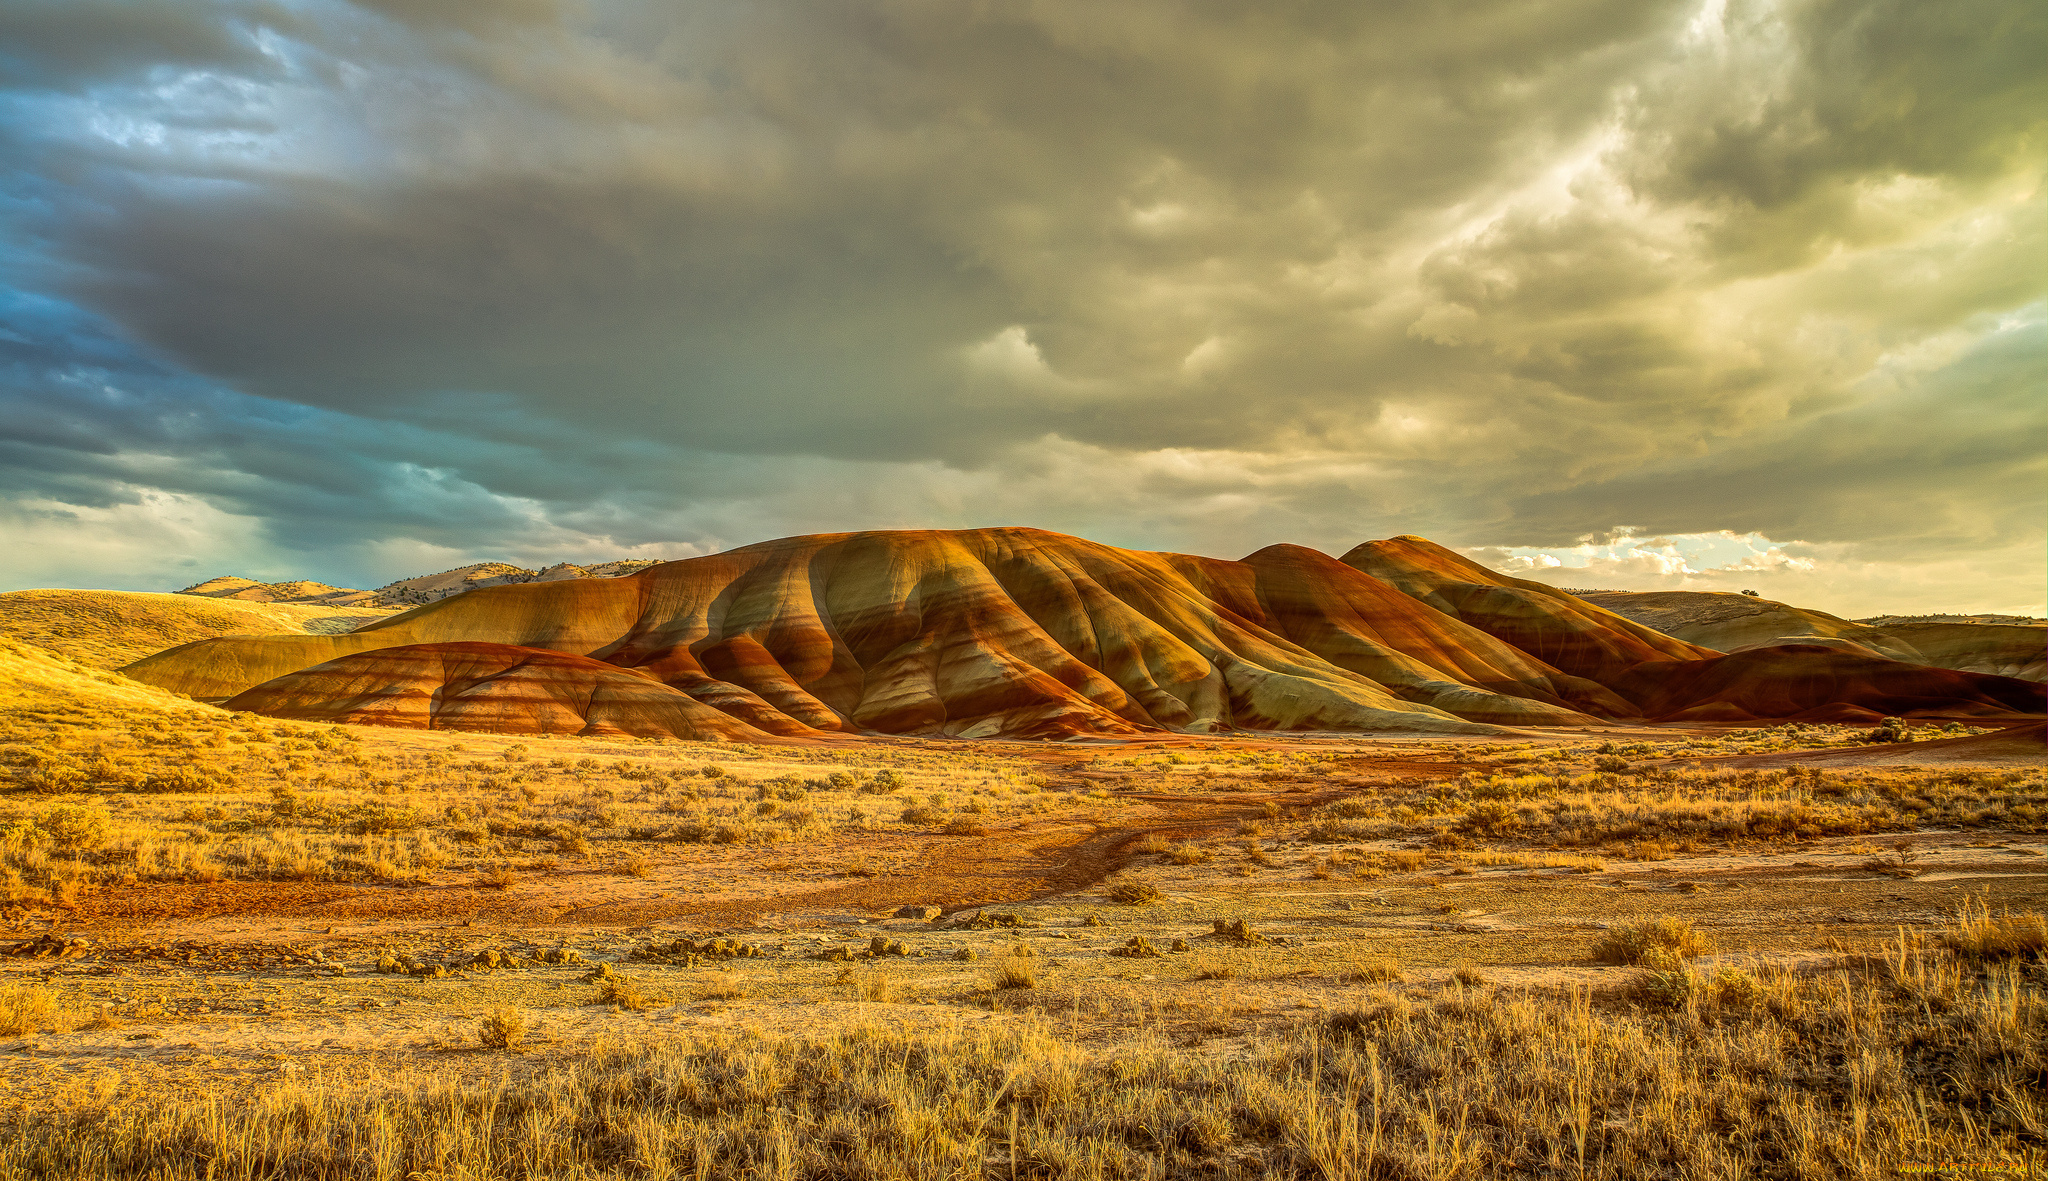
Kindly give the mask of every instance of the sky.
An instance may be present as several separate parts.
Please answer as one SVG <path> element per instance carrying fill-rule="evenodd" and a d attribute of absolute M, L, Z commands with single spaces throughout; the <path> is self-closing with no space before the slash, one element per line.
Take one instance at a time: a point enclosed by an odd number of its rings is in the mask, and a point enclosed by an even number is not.
<path fill-rule="evenodd" d="M 1033 525 L 1124 546 L 1234 558 L 1283 540 L 1340 554 L 1363 540 L 1418 533 L 1508 572 L 1574 588 L 1743 590 L 1837 613 L 2043 610 L 2048 500 L 2047 8 L 2032 0 L 1176 2 L 1160 0 L 6 0 L 0 28 L 0 585 L 173 589 L 219 574 L 368 586 L 470 563 L 690 557 L 782 535 L 861 529 Z"/>

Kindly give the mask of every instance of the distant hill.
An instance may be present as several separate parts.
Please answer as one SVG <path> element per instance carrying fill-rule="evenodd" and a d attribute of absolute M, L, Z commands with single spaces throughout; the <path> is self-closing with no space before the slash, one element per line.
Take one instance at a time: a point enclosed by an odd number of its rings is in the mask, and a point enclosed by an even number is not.
<path fill-rule="evenodd" d="M 36 589 L 0 593 L 0 636 L 16 640 L 93 669 L 115 669 L 172 646 L 221 636 L 271 634 L 321 635 L 347 633 L 360 625 L 390 617 L 394 610 L 227 599 L 211 600 L 161 593 L 84 590 Z"/>
<path fill-rule="evenodd" d="M 1575 596 L 1686 642 L 1728 653 L 1789 643 L 1818 643 L 1845 651 L 1867 651 L 1916 664 L 2037 681 L 2048 680 L 2048 623 L 2023 617 L 1979 615 L 1882 616 L 1853 621 L 1767 599 L 1728 592 L 1666 591 L 1583 591 Z"/>
<path fill-rule="evenodd" d="M 632 574 L 659 563 L 652 560 L 621 560 L 589 565 L 561 563 L 537 571 L 503 563 L 479 563 L 447 571 L 395 581 L 373 590 L 341 588 L 306 580 L 263 583 L 239 576 L 218 576 L 175 592 L 186 595 L 253 602 L 403 609 L 427 604 L 487 586 L 593 578 L 611 578 Z"/>

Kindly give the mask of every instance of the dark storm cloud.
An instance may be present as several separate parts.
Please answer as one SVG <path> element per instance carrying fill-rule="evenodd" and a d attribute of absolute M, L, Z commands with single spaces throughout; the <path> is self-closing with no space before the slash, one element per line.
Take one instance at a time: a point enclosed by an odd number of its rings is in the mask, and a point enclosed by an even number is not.
<path fill-rule="evenodd" d="M 2045 16 L 2028 4 L 1505 2 L 1485 4 L 924 3 L 704 5 L 536 0 L 23 5 L 0 16 L 14 276 L 24 311 L 4 461 L 12 494 L 86 506 L 165 491 L 258 523 L 277 544 L 504 546 L 525 538 L 713 544 L 826 527 L 1025 521 L 1126 542 L 1240 552 L 1283 536 L 1340 549 L 1364 535 L 1416 530 L 1461 543 L 1559 544 L 1626 523 L 1677 533 L 1731 528 L 1862 546 L 1902 561 L 1945 545 L 2003 545 L 2030 416 L 2019 389 L 2041 336 L 2005 322 L 2041 298 Z M 1854 506 L 1881 499 L 1924 507 L 1909 525 L 1874 527 Z"/>

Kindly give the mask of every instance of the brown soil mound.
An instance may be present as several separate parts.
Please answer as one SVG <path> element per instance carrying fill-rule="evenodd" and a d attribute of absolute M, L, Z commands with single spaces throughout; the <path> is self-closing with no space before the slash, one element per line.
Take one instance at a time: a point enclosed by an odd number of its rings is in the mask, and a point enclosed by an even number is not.
<path fill-rule="evenodd" d="M 513 716 L 544 669 L 549 703 L 597 691 L 598 681 L 627 668 L 676 692 L 763 732 L 800 738 L 824 732 L 1035 738 L 1235 729 L 1489 733 L 1492 725 L 1569 726 L 1715 705 L 1749 717 L 1787 716 L 1825 707 L 1970 715 L 2040 711 L 2040 694 L 1887 661 L 1844 678 L 1841 654 L 1792 651 L 1731 667 L 1759 679 L 1739 694 L 1696 668 L 1722 658 L 1547 587 L 1502 578 L 1417 537 L 1372 543 L 1341 563 L 1297 546 L 1271 546 L 1239 562 L 1123 550 L 1033 529 L 800 536 L 660 566 L 627 577 L 513 584 L 473 590 L 342 636 L 214 640 L 183 646 L 129 666 L 129 676 L 181 692 L 299 716 L 357 716 L 338 686 L 367 700 L 459 700 L 403 715 L 430 724 L 534 732 L 569 721 L 523 722 Z M 488 675 L 489 694 L 464 680 L 433 685 L 444 670 L 471 668 L 470 643 L 593 657 L 583 665 L 532 664 L 504 649 L 489 658 L 526 671 Z M 343 659 L 398 647 L 410 651 L 395 665 Z M 319 677 L 266 686 L 319 665 Z"/>
<path fill-rule="evenodd" d="M 1770 718 L 1836 722 L 1875 721 L 1884 716 L 1994 717 L 2043 712 L 2043 686 L 2008 678 L 1920 666 L 1819 645 L 1788 644 L 1693 661 L 1645 663 L 1627 672 L 1616 687 L 1658 721 L 1743 721 Z"/>

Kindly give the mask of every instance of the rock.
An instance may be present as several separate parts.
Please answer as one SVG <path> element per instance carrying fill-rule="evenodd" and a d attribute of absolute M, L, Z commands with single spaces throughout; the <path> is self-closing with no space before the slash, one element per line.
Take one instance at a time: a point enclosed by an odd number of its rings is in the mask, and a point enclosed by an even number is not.
<path fill-rule="evenodd" d="M 1162 954 L 1143 936 L 1134 936 L 1123 947 L 1111 949 L 1110 955 L 1129 958 L 1157 958 Z"/>
<path fill-rule="evenodd" d="M 936 921 L 943 913 L 943 908 L 935 905 L 925 904 L 914 904 L 900 907 L 892 917 L 903 919 L 915 919 L 927 922 Z"/>

